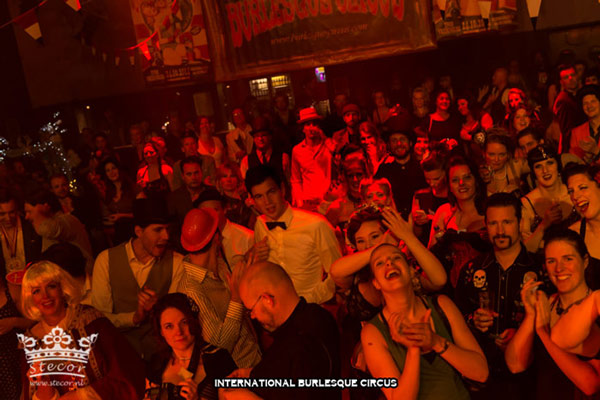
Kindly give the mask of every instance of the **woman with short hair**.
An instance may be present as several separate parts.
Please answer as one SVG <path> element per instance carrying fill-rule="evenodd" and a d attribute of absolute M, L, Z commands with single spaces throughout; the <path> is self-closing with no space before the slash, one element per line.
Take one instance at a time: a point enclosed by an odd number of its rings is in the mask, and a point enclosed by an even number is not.
<path fill-rule="evenodd" d="M 577 220 L 578 216 L 573 206 L 565 184 L 559 179 L 562 168 L 560 157 L 551 145 L 541 144 L 529 151 L 527 158 L 533 180 L 536 184 L 536 188 L 521 198 L 523 209 L 522 219 L 523 223 L 521 231 L 525 245 L 530 252 L 537 252 L 542 244 L 542 238 L 545 231 L 552 226 L 557 225 L 567 228 Z"/>

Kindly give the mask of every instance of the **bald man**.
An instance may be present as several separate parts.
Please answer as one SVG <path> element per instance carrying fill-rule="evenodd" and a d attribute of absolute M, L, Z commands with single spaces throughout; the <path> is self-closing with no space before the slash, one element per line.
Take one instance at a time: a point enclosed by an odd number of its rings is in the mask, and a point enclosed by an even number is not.
<path fill-rule="evenodd" d="M 297 294 L 290 278 L 281 266 L 268 262 L 260 262 L 249 267 L 242 276 L 239 288 L 241 300 L 253 319 L 257 320 L 273 337 L 273 342 L 263 355 L 261 362 L 252 369 L 239 370 L 234 373 L 236 377 L 266 378 L 336 378 L 340 376 L 339 335 L 335 321 L 331 315 L 318 305 L 309 303 Z M 253 388 L 252 391 L 244 389 L 220 389 L 224 399 L 284 399 L 288 400 L 305 399 L 341 399 L 340 390 L 285 388 Z"/>

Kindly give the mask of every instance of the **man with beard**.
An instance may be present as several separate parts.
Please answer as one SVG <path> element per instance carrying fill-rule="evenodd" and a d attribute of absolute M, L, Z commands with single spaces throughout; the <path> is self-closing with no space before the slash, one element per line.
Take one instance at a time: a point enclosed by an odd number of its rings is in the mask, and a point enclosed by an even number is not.
<path fill-rule="evenodd" d="M 410 126 L 402 119 L 395 117 L 391 117 L 386 124 L 389 129 L 389 134 L 387 141 L 389 150 L 392 156 L 379 166 L 376 176 L 376 178 L 386 178 L 391 184 L 395 204 L 397 209 L 401 214 L 403 219 L 407 219 L 411 210 L 413 195 L 417 190 L 428 187 L 418 161 L 412 157 L 412 152 L 416 139 L 414 132 L 410 130 Z"/>
<path fill-rule="evenodd" d="M 474 399 L 528 399 L 527 380 L 524 375 L 513 375 L 509 372 L 504 360 L 504 351 L 524 317 L 524 309 L 521 301 L 520 292 L 524 283 L 531 279 L 542 280 L 543 276 L 542 263 L 529 253 L 521 242 L 520 228 L 521 218 L 521 202 L 509 193 L 496 193 L 488 199 L 485 209 L 485 217 L 488 233 L 493 246 L 493 252 L 481 255 L 466 264 L 462 269 L 456 289 L 456 302 L 472 329 L 488 360 L 490 368 L 490 378 L 485 388 L 472 394 Z"/>
<path fill-rule="evenodd" d="M 343 109 L 343 119 L 346 126 L 342 129 L 334 132 L 331 143 L 334 145 L 329 147 L 333 153 L 339 153 L 343 147 L 349 143 L 352 143 L 358 145 L 360 141 L 360 137 L 359 126 L 361 118 L 360 108 L 355 104 L 350 104 L 346 104 Z"/>
<path fill-rule="evenodd" d="M 130 240 L 115 247 L 106 250 L 99 254 L 94 265 L 92 280 L 92 305 L 106 316 L 129 340 L 138 353 L 147 361 L 156 351 L 156 344 L 149 318 L 150 311 L 158 299 L 166 294 L 175 292 L 183 275 L 183 255 L 167 250 L 169 221 L 167 207 L 161 199 L 152 198 L 135 200 L 133 208 L 134 213 L 135 237 Z"/>

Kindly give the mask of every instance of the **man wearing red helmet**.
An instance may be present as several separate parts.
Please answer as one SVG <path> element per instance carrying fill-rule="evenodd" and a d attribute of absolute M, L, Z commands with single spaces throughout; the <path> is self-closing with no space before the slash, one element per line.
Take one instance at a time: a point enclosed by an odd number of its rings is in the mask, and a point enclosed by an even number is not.
<path fill-rule="evenodd" d="M 244 313 L 244 308 L 239 296 L 239 276 L 244 267 L 237 265 L 232 275 L 221 254 L 222 235 L 219 229 L 219 214 L 212 208 L 191 209 L 186 216 L 182 227 L 181 246 L 190 253 L 184 258 L 183 265 L 185 272 L 177 291 L 184 293 L 194 300 L 200 309 L 199 318 L 204 340 L 216 346 L 228 350 L 239 368 L 251 368 L 260 361 L 260 351 L 249 320 Z"/>

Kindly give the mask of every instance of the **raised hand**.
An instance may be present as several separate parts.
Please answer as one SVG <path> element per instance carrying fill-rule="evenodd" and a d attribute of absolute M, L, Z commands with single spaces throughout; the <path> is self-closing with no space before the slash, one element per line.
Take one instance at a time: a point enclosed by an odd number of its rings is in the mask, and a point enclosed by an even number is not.
<path fill-rule="evenodd" d="M 533 279 L 529 279 L 523 286 L 520 293 L 521 295 L 521 299 L 524 305 L 525 310 L 527 315 L 534 316 L 537 309 L 535 309 L 537 300 L 536 292 L 537 288 L 543 283 L 537 281 Z"/>
<path fill-rule="evenodd" d="M 384 226 L 388 228 L 395 237 L 400 240 L 405 240 L 407 237 L 414 236 L 412 225 L 410 223 L 403 219 L 399 212 L 394 209 L 390 207 L 387 207 L 382 210 L 383 222 Z"/>

